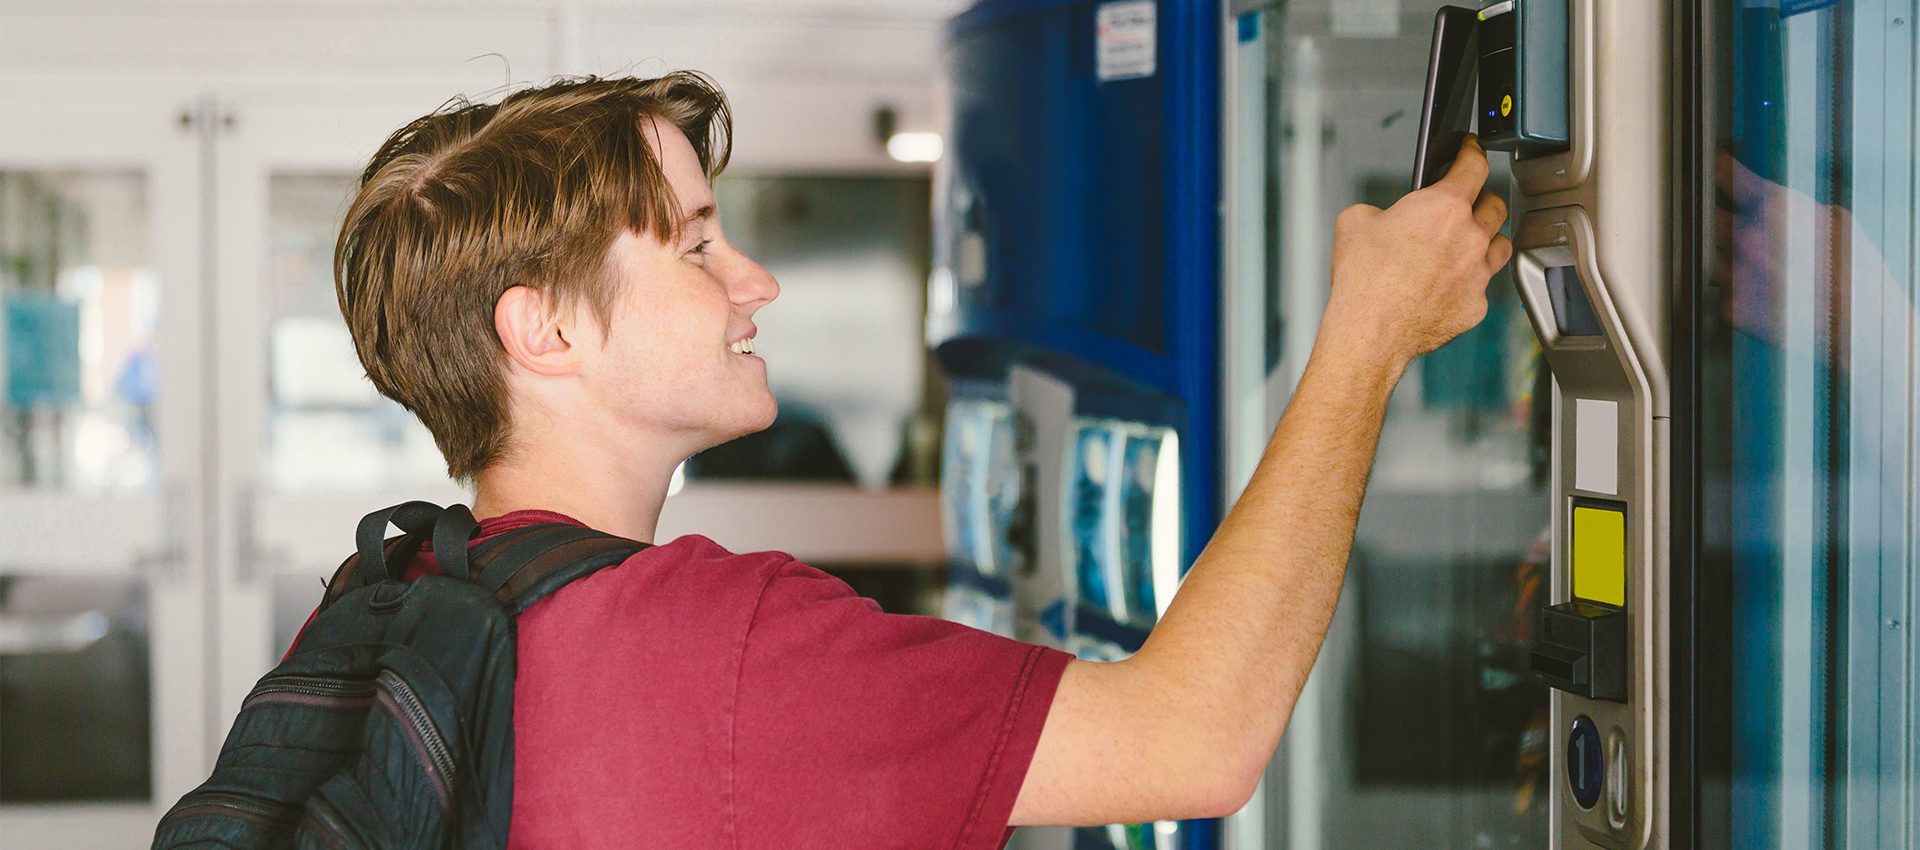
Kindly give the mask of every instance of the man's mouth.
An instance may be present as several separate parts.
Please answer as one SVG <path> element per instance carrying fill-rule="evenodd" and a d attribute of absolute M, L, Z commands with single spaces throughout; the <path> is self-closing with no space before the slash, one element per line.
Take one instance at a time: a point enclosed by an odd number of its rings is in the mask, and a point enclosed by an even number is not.
<path fill-rule="evenodd" d="M 733 353 L 750 355 L 754 354 L 753 337 L 747 337 L 732 343 L 729 347 Z"/>

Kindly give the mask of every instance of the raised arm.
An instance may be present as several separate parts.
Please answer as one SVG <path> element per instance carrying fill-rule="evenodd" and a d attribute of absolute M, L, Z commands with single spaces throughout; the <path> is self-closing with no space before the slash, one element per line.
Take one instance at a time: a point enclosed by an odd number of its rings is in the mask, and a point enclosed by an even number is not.
<path fill-rule="evenodd" d="M 1482 189 L 1489 168 L 1476 140 L 1469 138 L 1446 179 L 1407 196 L 1387 210 L 1355 205 L 1336 222 L 1331 295 L 1304 375 L 1251 481 L 1197 561 L 1143 648 L 1128 660 L 1112 663 L 1073 662 L 1065 673 L 1013 812 L 1013 824 L 1095 824 L 1219 816 L 1238 810 L 1249 798 L 1275 749 L 1321 644 L 1337 601 L 1388 397 L 1408 363 L 1477 324 L 1486 314 L 1485 284 L 1510 257 L 1512 246 L 1499 232 L 1507 205 Z"/>

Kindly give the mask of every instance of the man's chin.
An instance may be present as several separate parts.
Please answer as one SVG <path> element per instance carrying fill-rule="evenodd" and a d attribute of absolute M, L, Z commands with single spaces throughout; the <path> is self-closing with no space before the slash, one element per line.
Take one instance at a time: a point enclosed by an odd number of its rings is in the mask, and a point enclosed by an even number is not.
<path fill-rule="evenodd" d="M 723 443 L 766 430 L 775 423 L 778 413 L 777 403 L 770 396 L 765 403 L 763 411 L 732 428 L 719 439 L 715 444 Z"/>
<path fill-rule="evenodd" d="M 769 391 L 765 399 L 764 409 L 761 416 L 746 433 L 755 433 L 763 431 L 772 426 L 777 419 L 778 413 L 778 404 Z"/>
<path fill-rule="evenodd" d="M 742 437 L 762 432 L 770 428 L 775 423 L 775 418 L 770 416 L 763 421 L 757 423 L 735 435 L 730 439 Z"/>

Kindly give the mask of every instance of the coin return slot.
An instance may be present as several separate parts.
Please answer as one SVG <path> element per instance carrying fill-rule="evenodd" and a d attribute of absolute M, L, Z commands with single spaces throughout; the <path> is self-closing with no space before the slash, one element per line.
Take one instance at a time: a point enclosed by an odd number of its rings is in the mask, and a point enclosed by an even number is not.
<path fill-rule="evenodd" d="M 1610 826 L 1616 830 L 1623 829 L 1626 825 L 1629 806 L 1628 754 L 1625 736 L 1615 730 L 1610 743 L 1606 781 L 1607 813 Z"/>

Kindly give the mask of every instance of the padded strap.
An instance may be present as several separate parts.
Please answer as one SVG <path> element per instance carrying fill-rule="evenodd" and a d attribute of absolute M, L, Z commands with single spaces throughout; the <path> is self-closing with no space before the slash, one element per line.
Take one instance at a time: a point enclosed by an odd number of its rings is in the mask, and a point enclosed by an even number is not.
<path fill-rule="evenodd" d="M 603 568 L 621 563 L 651 545 L 563 523 L 535 525 L 511 532 L 513 539 L 496 546 L 484 545 L 474 558 L 474 566 L 479 572 L 476 581 L 507 606 L 510 614 L 516 614 L 567 583 Z"/>
<path fill-rule="evenodd" d="M 514 542 L 499 550 L 490 550 L 484 560 L 484 565 L 474 581 L 489 593 L 496 593 L 521 571 L 547 552 L 582 539 L 607 536 L 587 528 L 557 523 L 532 527 L 531 532 L 521 536 Z"/>
<path fill-rule="evenodd" d="M 541 599 L 571 582 L 604 568 L 619 565 L 650 546 L 621 538 L 599 537 L 579 542 L 550 552 L 522 571 L 495 595 L 506 603 L 509 613 L 516 615 Z"/>

